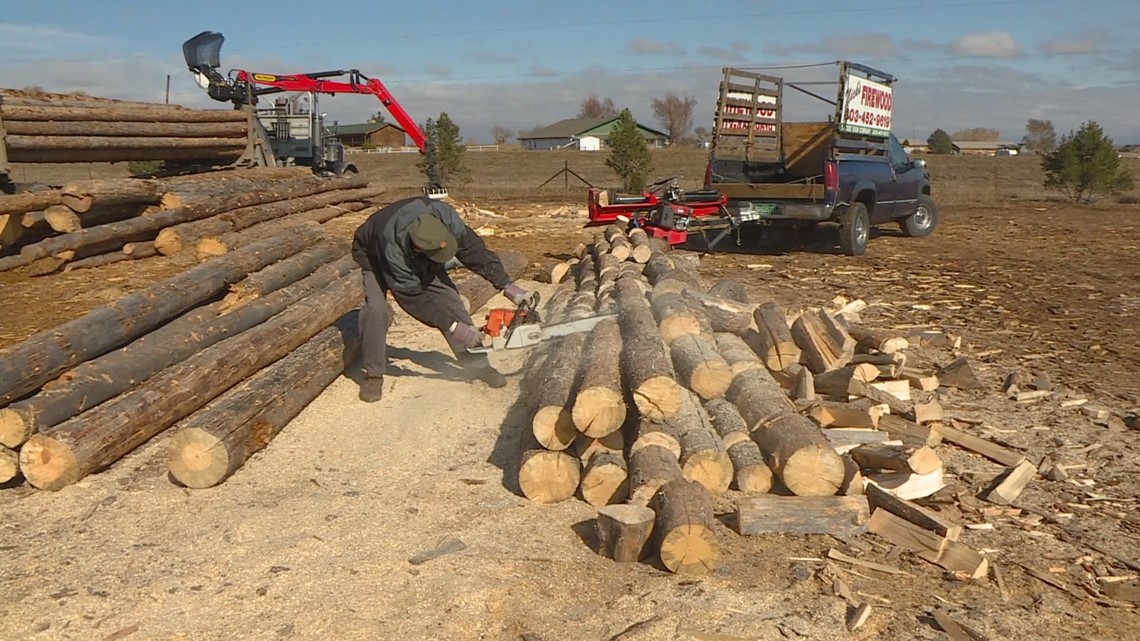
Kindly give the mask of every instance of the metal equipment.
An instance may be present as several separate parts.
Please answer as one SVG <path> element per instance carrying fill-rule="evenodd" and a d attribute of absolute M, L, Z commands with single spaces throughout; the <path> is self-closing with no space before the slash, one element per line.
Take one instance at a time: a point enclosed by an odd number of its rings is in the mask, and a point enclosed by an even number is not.
<path fill-rule="evenodd" d="M 542 324 L 537 308 L 540 298 L 536 292 L 530 300 L 525 302 L 515 309 L 498 308 L 489 310 L 486 325 L 481 329 L 486 336 L 483 346 L 469 349 L 470 353 L 483 353 L 532 347 L 548 340 L 576 333 L 590 331 L 602 320 L 616 318 L 616 314 L 602 315 L 550 325 Z"/>

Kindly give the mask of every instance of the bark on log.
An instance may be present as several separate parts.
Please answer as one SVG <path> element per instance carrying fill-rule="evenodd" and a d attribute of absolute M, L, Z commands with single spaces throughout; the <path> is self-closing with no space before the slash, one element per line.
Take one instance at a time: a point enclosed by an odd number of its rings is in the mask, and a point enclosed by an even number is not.
<path fill-rule="evenodd" d="M 706 400 L 723 396 L 734 378 L 732 368 L 720 354 L 713 343 L 703 335 L 693 334 L 678 337 L 670 346 L 671 358 L 679 381 L 702 398 Z"/>
<path fill-rule="evenodd" d="M 8 135 L 58 137 L 147 137 L 170 138 L 246 138 L 248 128 L 246 122 L 167 123 L 145 122 L 79 121 L 48 122 L 42 121 L 6 121 L 3 125 Z"/>
<path fill-rule="evenodd" d="M 579 369 L 587 334 L 580 333 L 567 336 L 551 347 L 550 355 L 538 372 L 534 396 L 537 402 L 531 425 L 534 437 L 544 448 L 557 451 L 567 449 L 579 433 L 572 418 L 571 407 L 572 394 L 576 373 Z"/>
<path fill-rule="evenodd" d="M 351 364 L 359 354 L 358 314 L 354 311 L 346 314 L 289 354 L 243 381 L 181 422 L 177 427 L 167 449 L 167 464 L 170 475 L 185 487 L 201 489 L 218 485 L 233 474 L 256 452 L 264 449 L 273 438 Z"/>
<path fill-rule="evenodd" d="M 465 277 L 452 279 L 469 313 L 474 314 L 496 295 L 498 291 L 491 283 L 474 273 L 470 271 Z M 528 265 L 527 259 L 521 253 L 513 251 L 502 251 L 497 254 L 507 274 L 514 280 L 520 278 Z"/>
<path fill-rule="evenodd" d="M 850 365 L 839 369 L 835 369 L 815 375 L 813 379 L 814 391 L 846 401 L 849 395 L 854 394 L 860 389 L 855 382 L 869 382 L 875 380 L 879 374 L 878 368 L 872 364 L 862 363 L 855 365 Z"/>
<path fill-rule="evenodd" d="M 855 538 L 867 531 L 870 515 L 867 499 L 863 496 L 843 496 L 806 498 L 794 497 L 770 496 L 766 497 L 744 499 L 738 503 L 737 516 L 738 530 L 741 535 L 774 534 L 827 534 L 843 540 Z"/>
<path fill-rule="evenodd" d="M 669 421 L 658 422 L 645 419 L 641 419 L 636 426 L 633 442 L 630 447 L 630 455 L 647 446 L 656 446 L 664 448 L 672 454 L 675 459 L 679 460 L 681 455 L 681 448 L 676 427 L 673 422 Z"/>
<path fill-rule="evenodd" d="M 774 303 L 766 303 L 758 306 L 754 314 L 754 320 L 758 328 L 754 336 L 750 333 L 746 335 L 751 341 L 754 351 L 760 356 L 766 367 L 773 371 L 784 371 L 801 360 L 801 350 L 793 338 L 784 312 Z"/>
<path fill-rule="evenodd" d="M 618 262 L 628 261 L 632 253 L 632 246 L 628 239 L 623 236 L 615 236 L 610 242 L 610 246 L 609 255 L 615 258 Z"/>
<path fill-rule="evenodd" d="M 208 163 L 212 165 L 225 165 L 238 160 L 244 151 L 244 147 L 232 146 L 221 147 L 165 147 L 106 149 L 33 149 L 11 150 L 8 156 L 9 162 L 62 164 L 73 163 L 110 163 L 136 161 L 160 161 Z"/>
<path fill-rule="evenodd" d="M 259 223 L 242 230 L 223 234 L 216 237 L 205 237 L 196 243 L 196 254 L 201 261 L 210 257 L 223 255 L 228 252 L 247 245 L 287 231 L 310 222 L 324 223 L 346 214 L 356 213 L 364 210 L 370 206 L 362 202 L 348 202 L 289 215 Z"/>
<path fill-rule="evenodd" d="M 662 339 L 648 303 L 633 279 L 619 279 L 615 289 L 615 297 L 619 306 L 619 324 L 623 343 L 620 361 L 623 382 L 641 416 L 654 420 L 664 420 L 674 415 L 680 409 L 682 388 L 677 382 Z"/>
<path fill-rule="evenodd" d="M 14 448 L 38 431 L 43 431 L 118 395 L 209 347 L 258 325 L 358 269 L 352 257 L 346 257 L 317 269 L 313 274 L 293 284 L 232 309 L 220 302 L 197 308 L 117 350 L 83 363 L 66 374 L 66 380 L 45 388 L 35 395 L 0 410 L 0 443 Z"/>
<path fill-rule="evenodd" d="M 648 236 L 644 230 L 640 228 L 633 228 L 628 233 L 628 237 L 631 244 L 631 254 L 630 258 L 637 264 L 644 264 L 648 262 L 653 253 L 653 249 L 649 242 Z"/>
<path fill-rule="evenodd" d="M 158 251 L 154 248 L 152 240 L 140 243 L 129 243 L 123 247 L 122 252 L 102 254 L 70 262 L 65 267 L 63 271 L 67 272 L 89 268 L 95 268 L 127 260 L 136 260 L 150 257 L 159 256 Z"/>
<path fill-rule="evenodd" d="M 742 304 L 749 305 L 750 301 L 744 286 L 741 282 L 733 279 L 721 279 L 711 285 L 708 289 L 706 293 L 711 296 L 718 298 L 730 300 Z"/>
<path fill-rule="evenodd" d="M 595 456 L 603 453 L 621 455 L 624 450 L 624 438 L 622 432 L 618 431 L 599 439 L 590 438 L 579 433 L 572 446 L 573 454 L 584 463 L 588 462 Z"/>
<path fill-rule="evenodd" d="M 244 139 L 223 138 L 156 138 L 124 136 L 30 136 L 8 135 L 6 139 L 8 150 L 13 162 L 21 162 L 17 159 L 23 151 L 106 151 L 137 150 L 162 150 L 177 149 L 186 150 L 209 149 L 239 149 L 244 152 L 245 144 Z"/>
<path fill-rule="evenodd" d="M 687 288 L 682 293 L 684 300 L 690 305 L 699 310 L 708 318 L 714 332 L 727 332 L 737 334 L 742 334 L 749 330 L 753 322 L 753 316 L 756 306 L 751 304 L 741 303 L 734 300 L 718 297 L 703 293 L 693 288 Z"/>
<path fill-rule="evenodd" d="M 719 556 L 719 550 L 714 530 L 713 503 L 708 491 L 700 484 L 684 480 L 674 480 L 664 485 L 655 496 L 650 507 L 655 511 L 654 543 L 663 565 L 672 572 L 686 574 L 707 574 L 716 569 Z"/>
<path fill-rule="evenodd" d="M 282 237 L 255 244 L 162 281 L 60 326 L 42 331 L 22 342 L 0 351 L 0 403 L 7 403 L 26 395 L 75 365 L 101 355 L 161 325 L 173 317 L 207 300 L 250 273 L 293 254 L 321 239 L 323 234 L 319 226 L 313 225 Z"/>
<path fill-rule="evenodd" d="M 678 293 L 667 293 L 654 298 L 651 305 L 654 317 L 658 324 L 661 335 L 666 345 L 671 345 L 674 340 L 681 336 L 700 333 L 700 325 L 697 318 L 691 311 Z"/>
<path fill-rule="evenodd" d="M 64 205 L 78 213 L 86 213 L 97 207 L 112 207 L 116 206 L 160 203 L 166 188 L 160 180 L 150 179 L 129 178 L 82 181 L 65 184 L 61 190 L 61 199 Z"/>
<path fill-rule="evenodd" d="M 76 482 L 87 474 L 106 467 L 176 422 L 192 413 L 253 373 L 285 356 L 362 302 L 363 294 L 358 277 L 354 274 L 343 277 L 330 286 L 250 330 L 220 342 L 165 370 L 134 389 L 85 413 L 31 437 L 21 450 L 21 468 L 29 482 L 37 488 L 56 490 Z"/>
<path fill-rule="evenodd" d="M 0 215 L 8 215 L 12 214 L 21 215 L 29 212 L 40 211 L 54 205 L 62 204 L 60 190 L 46 190 L 31 192 L 22 192 L 14 194 L 0 194 Z"/>
<path fill-rule="evenodd" d="M 628 462 L 629 488 L 629 503 L 646 507 L 662 486 L 673 480 L 683 480 L 683 474 L 679 463 L 672 453 L 663 447 L 652 445 L 640 449 L 631 455 Z"/>
<path fill-rule="evenodd" d="M 22 248 L 20 255 L 29 261 L 96 244 L 125 239 L 141 234 L 247 207 L 302 197 L 336 188 L 334 182 L 313 177 L 312 179 L 274 186 L 261 191 L 242 194 L 227 198 L 216 199 L 210 202 L 157 213 L 151 216 L 142 216 L 55 237 Z"/>
<path fill-rule="evenodd" d="M 622 341 L 620 330 L 615 320 L 603 320 L 597 324 L 589 334 L 582 354 L 575 385 L 574 400 L 571 413 L 575 425 L 578 431 L 592 438 L 601 438 L 620 429 L 626 418 L 627 411 L 621 385 L 620 364 Z"/>
<path fill-rule="evenodd" d="M 668 421 L 677 435 L 682 450 L 679 461 L 684 479 L 698 482 L 714 494 L 723 494 L 729 487 L 733 479 L 733 466 L 723 444 L 717 435 L 705 410 L 691 393 L 684 393 L 681 410 Z"/>
<path fill-rule="evenodd" d="M 731 369 L 733 378 L 741 372 L 764 367 L 757 355 L 739 335 L 724 332 L 714 334 L 717 349 Z"/>
<path fill-rule="evenodd" d="M 380 189 L 367 187 L 367 179 L 362 177 L 335 179 L 339 184 L 337 188 L 301 197 L 236 209 L 213 216 L 184 223 L 164 229 L 159 233 L 155 243 L 161 253 L 168 255 L 176 253 L 205 237 L 216 236 L 245 229 L 257 224 L 286 216 L 342 203 L 368 199 L 384 192 Z"/>
<path fill-rule="evenodd" d="M 694 270 L 685 263 L 683 257 L 674 258 L 664 254 L 660 253 L 654 255 L 646 262 L 644 273 L 650 285 L 656 286 L 658 282 L 667 279 L 674 279 L 682 281 L 696 287 L 701 287 L 701 280 Z"/>
<path fill-rule="evenodd" d="M 796 412 L 781 388 L 766 370 L 752 370 L 738 375 L 729 389 L 726 396 L 739 410 L 770 467 L 787 489 L 799 496 L 833 496 L 843 483 L 845 473 L 843 461 L 817 426 Z"/>
<path fill-rule="evenodd" d="M 773 474 L 765 461 L 759 448 L 751 438 L 747 426 L 736 407 L 726 399 L 714 399 L 705 403 L 705 407 L 713 426 L 724 445 L 732 465 L 733 473 L 733 482 L 736 489 L 747 494 L 761 494 L 769 492 L 772 486 Z"/>
<path fill-rule="evenodd" d="M 647 507 L 624 504 L 606 506 L 599 509 L 596 523 L 600 554 L 617 562 L 626 563 L 638 562 L 643 550 L 651 535 L 656 514 Z"/>
<path fill-rule="evenodd" d="M 856 340 L 856 350 L 862 352 L 878 352 L 892 354 L 909 348 L 909 342 L 905 337 L 887 332 L 870 329 L 859 325 L 851 325 L 847 329 L 852 338 Z"/>
<path fill-rule="evenodd" d="M 328 238 L 253 273 L 229 287 L 229 292 L 223 300 L 226 310 L 266 293 L 278 290 L 311 274 L 321 266 L 344 256 L 349 252 L 349 243 L 339 238 Z"/>
<path fill-rule="evenodd" d="M 626 462 L 620 454 L 612 453 L 599 453 L 589 459 L 582 474 L 579 491 L 584 501 L 595 507 L 624 502 L 628 497 L 629 486 Z"/>
<path fill-rule="evenodd" d="M 105 107 L 87 106 L 69 106 L 65 103 L 55 106 L 34 106 L 10 105 L 5 103 L 0 109 L 0 115 L 6 123 L 10 121 L 45 121 L 50 122 L 71 121 L 120 122 L 211 123 L 220 122 L 246 122 L 247 118 L 245 111 L 239 110 L 173 108 L 158 104 L 148 107 L 135 104 L 118 106 L 110 105 Z"/>

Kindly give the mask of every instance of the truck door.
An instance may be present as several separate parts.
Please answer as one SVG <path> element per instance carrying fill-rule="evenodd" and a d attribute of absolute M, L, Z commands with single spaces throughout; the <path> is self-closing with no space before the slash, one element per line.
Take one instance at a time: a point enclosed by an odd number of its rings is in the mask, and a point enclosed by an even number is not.
<path fill-rule="evenodd" d="M 893 197 L 894 201 L 889 218 L 903 218 L 913 214 L 917 207 L 920 185 L 923 175 L 922 169 L 914 164 L 896 137 L 892 133 L 889 143 L 889 158 L 894 176 L 895 188 Z"/>

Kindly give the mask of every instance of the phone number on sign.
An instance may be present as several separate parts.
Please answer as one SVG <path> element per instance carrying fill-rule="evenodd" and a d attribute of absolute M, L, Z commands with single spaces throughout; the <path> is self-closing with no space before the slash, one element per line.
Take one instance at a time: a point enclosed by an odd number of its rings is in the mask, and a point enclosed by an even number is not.
<path fill-rule="evenodd" d="M 862 111 L 852 108 L 847 110 L 846 117 L 846 122 L 857 124 L 883 129 L 891 129 L 891 115 L 869 111 Z"/>

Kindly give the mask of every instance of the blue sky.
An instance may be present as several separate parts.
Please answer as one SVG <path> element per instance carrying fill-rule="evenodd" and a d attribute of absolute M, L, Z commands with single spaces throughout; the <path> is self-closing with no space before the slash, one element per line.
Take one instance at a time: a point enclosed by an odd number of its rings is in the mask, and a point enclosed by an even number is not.
<path fill-rule="evenodd" d="M 1118 142 L 1140 142 L 1140 44 L 1140 2 L 1133 0 L 901 0 L 765 2 L 760 0 L 624 2 L 446 2 L 388 3 L 342 0 L 322 14 L 319 3 L 279 0 L 270 3 L 209 0 L 182 2 L 8 0 L 0 19 L 0 87 L 38 85 L 49 90 L 82 90 L 109 97 L 162 100 L 166 74 L 172 74 L 172 100 L 183 104 L 212 105 L 192 81 L 181 59 L 181 42 L 205 29 L 224 32 L 223 67 L 282 73 L 353 67 L 381 79 L 418 121 L 447 110 L 467 135 L 484 141 L 495 123 L 522 130 L 575 115 L 580 98 L 593 91 L 633 110 L 640 119 L 651 123 L 650 99 L 671 90 L 697 97 L 696 125 L 708 125 L 721 66 L 789 65 L 849 59 L 871 64 L 899 76 L 895 101 L 896 132 L 900 138 L 974 126 L 999 127 L 1007 140 L 1021 138 L 1027 117 L 1050 118 L 1062 133 L 1089 119 L 1098 120 Z M 323 109 L 342 122 L 363 121 L 379 104 L 362 95 L 323 100 Z M 792 79 L 831 78 L 834 67 L 771 72 Z"/>

